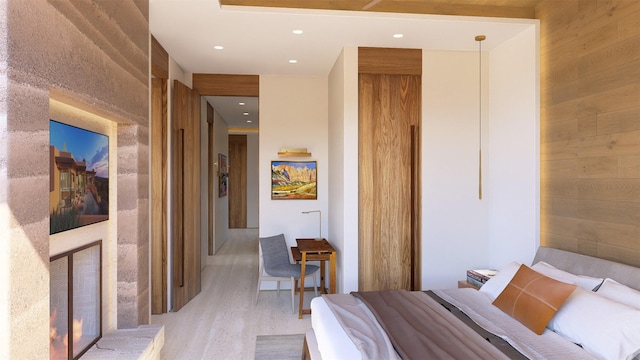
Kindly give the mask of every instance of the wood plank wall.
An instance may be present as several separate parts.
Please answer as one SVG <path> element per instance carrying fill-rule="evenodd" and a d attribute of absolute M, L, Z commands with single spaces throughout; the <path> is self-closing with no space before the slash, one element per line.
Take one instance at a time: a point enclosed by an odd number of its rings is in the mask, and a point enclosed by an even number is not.
<path fill-rule="evenodd" d="M 537 5 L 536 16 L 541 22 L 541 244 L 640 266 L 640 1 L 621 0 L 615 1 L 546 0 Z"/>

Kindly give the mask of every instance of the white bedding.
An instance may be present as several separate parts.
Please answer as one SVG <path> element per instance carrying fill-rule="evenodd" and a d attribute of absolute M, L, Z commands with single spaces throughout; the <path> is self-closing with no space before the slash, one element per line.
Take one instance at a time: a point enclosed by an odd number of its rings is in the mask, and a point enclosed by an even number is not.
<path fill-rule="evenodd" d="M 322 297 L 316 297 L 311 300 L 312 323 L 312 327 L 314 331 L 319 351 L 323 359 L 361 359 L 360 352 L 339 323 Z"/>
<path fill-rule="evenodd" d="M 556 359 L 560 360 L 573 359 L 596 359 L 579 347 L 547 329 L 542 335 L 537 335 L 509 316 L 491 304 L 490 298 L 485 294 L 474 289 L 462 289 L 436 290 L 436 294 L 462 310 L 477 323 L 489 331 L 505 339 L 523 354 L 531 359 Z M 311 305 L 312 313 L 312 326 L 315 333 L 322 359 L 340 360 L 345 359 L 359 359 L 364 358 L 340 324 L 322 296 L 312 299 Z M 351 296 L 342 294 L 333 296 Z"/>
<path fill-rule="evenodd" d="M 531 359 L 556 359 L 560 360 L 573 359 L 597 359 L 578 346 L 559 335 L 547 329 L 539 336 L 524 326 L 518 321 L 491 304 L 491 300 L 488 295 L 474 289 L 466 288 L 460 289 L 434 290 L 434 292 L 443 299 L 461 310 L 475 322 L 486 330 L 504 339 L 524 355 Z"/>
<path fill-rule="evenodd" d="M 489 331 L 508 340 L 514 347 L 532 359 L 593 359 L 594 357 L 574 344 L 554 332 L 547 330 L 539 336 L 524 328 L 521 324 L 492 305 L 488 295 L 473 289 L 434 290 L 440 297 L 458 307 L 477 323 Z M 603 278 L 611 278 L 636 290 L 640 290 L 640 268 L 630 266 L 606 260 L 546 247 L 539 247 L 533 262 L 544 261 L 558 268 L 571 273 Z M 311 304 L 312 312 L 312 325 L 323 360 L 360 359 L 360 352 L 344 330 L 323 298 L 314 298 Z M 633 359 L 640 360 L 640 353 Z M 589 311 L 585 311 L 585 316 L 589 316 Z M 314 356 L 312 360 L 320 360 Z"/>

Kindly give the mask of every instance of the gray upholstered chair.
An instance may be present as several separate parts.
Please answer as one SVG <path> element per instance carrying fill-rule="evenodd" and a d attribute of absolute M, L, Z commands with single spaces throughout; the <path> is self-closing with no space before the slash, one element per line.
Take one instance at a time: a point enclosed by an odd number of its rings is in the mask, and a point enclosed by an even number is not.
<path fill-rule="evenodd" d="M 295 314 L 295 280 L 299 279 L 301 274 L 301 265 L 291 263 L 289 256 L 289 249 L 287 245 L 283 234 L 279 234 L 271 237 L 264 237 L 259 239 L 259 276 L 255 301 L 255 305 L 257 303 L 262 281 L 276 281 L 278 295 L 280 288 L 280 281 L 291 280 L 291 290 L 292 310 Z M 305 268 L 305 278 L 309 277 L 313 277 L 314 290 L 317 297 L 317 287 L 315 275 L 319 268 L 318 266 L 307 264 Z"/>

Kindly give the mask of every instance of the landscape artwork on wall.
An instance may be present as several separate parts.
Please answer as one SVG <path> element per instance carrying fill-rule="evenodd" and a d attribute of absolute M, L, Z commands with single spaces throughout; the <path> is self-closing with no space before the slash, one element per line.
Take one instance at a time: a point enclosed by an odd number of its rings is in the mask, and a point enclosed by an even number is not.
<path fill-rule="evenodd" d="M 107 220 L 109 216 L 109 140 L 108 136 L 62 123 L 54 120 L 50 121 L 50 234 L 56 233 Z"/>
<path fill-rule="evenodd" d="M 317 174 L 316 161 L 271 161 L 271 196 L 272 200 L 289 200 L 296 199 L 317 200 Z"/>

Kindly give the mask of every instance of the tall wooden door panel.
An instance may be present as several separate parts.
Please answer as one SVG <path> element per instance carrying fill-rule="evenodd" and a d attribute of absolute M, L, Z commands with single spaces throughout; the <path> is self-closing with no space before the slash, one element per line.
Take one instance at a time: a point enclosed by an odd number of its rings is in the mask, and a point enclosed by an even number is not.
<path fill-rule="evenodd" d="M 169 66 L 168 53 L 152 35 L 151 48 L 151 72 L 153 76 L 151 88 L 151 110 L 150 145 L 151 161 L 149 170 L 151 191 L 150 229 L 151 233 L 151 314 L 167 313 L 168 309 L 168 250 L 167 246 L 168 238 L 168 180 L 169 150 L 168 137 L 170 129 L 168 127 L 168 70 Z"/>
<path fill-rule="evenodd" d="M 215 192 L 217 181 L 217 177 L 215 173 L 215 165 L 217 161 L 214 150 L 214 109 L 207 101 L 207 121 L 208 151 L 207 149 L 208 157 L 208 200 L 207 198 L 208 206 L 208 212 L 207 216 L 208 220 L 207 228 L 208 246 L 207 252 L 210 257 L 215 254 L 214 245 L 214 231 L 215 205 L 214 200 L 216 195 Z"/>
<path fill-rule="evenodd" d="M 419 235 L 416 197 L 419 186 L 417 179 L 419 168 L 416 133 L 420 116 L 421 80 L 419 75 L 359 74 L 359 212 L 359 251 L 360 255 L 359 270 L 359 291 L 391 289 L 416 289 L 416 256 L 416 242 Z"/>
<path fill-rule="evenodd" d="M 167 245 L 167 166 L 168 162 L 167 155 L 167 80 L 162 78 L 152 78 L 151 124 L 151 166 L 150 170 L 151 182 L 151 243 L 151 310 L 152 314 L 167 313 Z"/>
<path fill-rule="evenodd" d="M 247 222 L 247 135 L 229 135 L 229 175 L 228 179 L 229 183 L 228 193 L 229 199 L 229 228 L 247 228 Z"/>
<path fill-rule="evenodd" d="M 174 89 L 173 148 L 173 207 L 172 218 L 174 227 L 173 240 L 173 310 L 177 311 L 200 292 L 200 127 L 199 123 L 200 113 L 200 98 L 199 94 L 178 81 L 174 81 Z"/>

